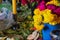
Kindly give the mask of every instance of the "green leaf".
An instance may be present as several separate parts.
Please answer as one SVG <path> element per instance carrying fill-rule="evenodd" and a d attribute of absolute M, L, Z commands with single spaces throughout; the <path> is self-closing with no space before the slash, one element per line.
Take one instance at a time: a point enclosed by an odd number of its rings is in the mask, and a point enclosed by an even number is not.
<path fill-rule="evenodd" d="M 32 8 L 35 4 L 35 3 L 34 1 L 32 4 Z"/>

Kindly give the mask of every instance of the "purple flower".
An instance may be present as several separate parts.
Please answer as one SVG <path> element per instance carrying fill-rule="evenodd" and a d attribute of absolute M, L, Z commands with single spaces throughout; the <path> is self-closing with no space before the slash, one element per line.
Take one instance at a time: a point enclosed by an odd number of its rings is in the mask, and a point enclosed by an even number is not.
<path fill-rule="evenodd" d="M 47 8 L 51 10 L 55 10 L 56 8 L 56 6 L 52 4 L 48 4 L 47 7 Z"/>
<path fill-rule="evenodd" d="M 46 9 L 46 6 L 44 1 L 40 2 L 42 3 L 38 3 L 40 4 L 36 7 L 39 9 L 42 11 L 42 10 Z"/>
<path fill-rule="evenodd" d="M 54 13 L 58 15 L 59 17 L 60 15 L 60 7 L 56 7 L 58 8 L 55 10 L 54 9 Z"/>

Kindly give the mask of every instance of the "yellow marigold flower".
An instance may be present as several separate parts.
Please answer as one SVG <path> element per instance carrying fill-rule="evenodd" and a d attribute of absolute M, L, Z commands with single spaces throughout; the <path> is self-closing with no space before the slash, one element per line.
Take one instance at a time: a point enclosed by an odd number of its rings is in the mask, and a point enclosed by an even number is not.
<path fill-rule="evenodd" d="M 56 21 L 57 21 L 58 25 L 60 22 L 60 17 L 58 17 Z"/>
<path fill-rule="evenodd" d="M 53 20 L 49 22 L 49 24 L 54 25 L 56 25 L 58 23 L 59 17 L 58 18 L 56 14 L 53 14 L 54 19 Z"/>
<path fill-rule="evenodd" d="M 42 16 L 40 15 L 35 15 L 33 16 L 34 22 L 42 22 Z"/>
<path fill-rule="evenodd" d="M 35 28 L 40 31 L 44 28 L 44 25 L 42 24 L 40 25 L 36 25 Z"/>
<path fill-rule="evenodd" d="M 55 21 L 51 22 L 48 24 L 55 25 L 58 23 Z"/>
<path fill-rule="evenodd" d="M 53 0 L 49 2 L 48 1 L 46 5 L 51 4 L 53 4 L 57 6 L 59 4 L 57 0 Z"/>
<path fill-rule="evenodd" d="M 42 15 L 47 13 L 51 13 L 51 10 L 47 9 L 46 9 L 42 11 L 41 10 Z"/>
<path fill-rule="evenodd" d="M 51 10 L 46 9 L 44 12 L 43 10 L 44 14 L 43 12 L 44 21 L 42 22 L 47 23 L 48 23 L 54 19 L 54 16 L 55 15 L 51 14 Z"/>
<path fill-rule="evenodd" d="M 35 15 L 37 15 L 41 14 L 41 11 L 39 9 L 35 9 L 34 12 Z"/>
<path fill-rule="evenodd" d="M 34 26 L 38 25 L 40 23 L 38 22 L 34 22 Z"/>
<path fill-rule="evenodd" d="M 40 15 L 35 15 L 33 16 L 34 22 L 34 26 L 37 26 L 40 22 L 41 24 L 42 18 Z"/>

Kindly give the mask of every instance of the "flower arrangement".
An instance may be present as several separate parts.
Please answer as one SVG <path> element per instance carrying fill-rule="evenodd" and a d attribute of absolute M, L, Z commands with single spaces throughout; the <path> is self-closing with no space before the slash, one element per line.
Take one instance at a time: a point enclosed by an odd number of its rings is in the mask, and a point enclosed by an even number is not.
<path fill-rule="evenodd" d="M 16 6 L 19 7 L 17 8 L 19 12 L 18 12 L 18 14 L 17 14 L 18 16 L 17 16 L 18 18 L 17 18 L 17 22 L 19 25 L 18 25 L 19 27 L 16 27 L 16 28 L 12 27 L 8 29 L 3 31 L 2 35 L 4 35 L 5 32 L 6 34 L 18 34 L 18 35 L 21 35 L 23 37 L 23 40 L 27 40 L 27 36 L 30 40 L 35 34 L 33 36 L 31 35 L 31 36 L 29 34 L 31 34 L 34 30 L 38 30 L 39 31 L 39 36 L 41 36 L 42 37 L 42 35 L 41 34 L 43 34 L 41 33 L 41 30 L 43 30 L 44 26 L 45 23 L 51 24 L 50 25 L 55 25 L 60 23 L 60 6 L 59 6 L 59 2 L 60 0 L 59 1 L 55 1 L 56 0 L 48 1 L 47 3 L 46 0 L 20 0 L 20 3 L 19 6 Z M 40 39 L 40 37 L 39 38 L 38 40 L 41 40 L 42 38 Z M 33 14 L 33 12 L 35 13 Z M 38 32 L 35 32 L 38 33 Z M 33 20 L 33 19 L 35 19 Z M 1 4 L 0 4 L 1 5 Z M 19 9 L 18 8 L 19 8 Z M 20 19 L 20 20 L 19 20 Z M 1 36 L 1 35 L 0 35 Z M 10 36 L 10 35 L 9 35 Z M 36 35 L 37 36 L 37 35 Z M 29 36 L 29 37 L 28 36 Z"/>
<path fill-rule="evenodd" d="M 40 3 L 39 4 L 37 7 L 34 11 L 34 17 L 33 15 L 34 22 L 34 26 L 36 29 L 41 31 L 44 27 L 44 23 L 49 23 L 47 24 L 55 25 L 60 23 L 59 20 L 60 22 L 59 18 L 60 20 L 60 15 L 59 17 L 60 13 L 60 10 L 59 12 L 60 8 L 57 4 L 59 4 L 58 1 L 52 0 L 52 1 L 45 3 L 45 1 L 43 1 Z"/>
<path fill-rule="evenodd" d="M 35 4 L 39 2 L 39 0 L 37 1 L 37 0 L 35 1 L 34 0 L 31 0 L 31 2 L 29 0 L 20 0 L 20 3 L 17 3 L 17 6 L 18 8 L 17 8 L 17 22 L 19 25 L 16 25 L 14 26 L 14 25 L 10 28 L 6 30 L 3 31 L 0 36 L 2 35 L 2 36 L 5 36 L 6 35 L 7 36 L 7 34 L 17 34 L 23 36 L 23 40 L 27 40 L 27 37 L 32 31 L 36 29 L 33 29 L 33 17 L 32 14 L 33 14 L 33 11 L 35 7 L 37 4 Z M 0 7 L 2 4 L 0 4 Z M 18 26 L 18 27 L 15 27 L 15 26 Z M 5 6 L 2 6 L 5 7 Z M 4 5 L 4 4 L 3 4 Z M 2 8 L 2 7 L 1 7 Z M 6 33 L 6 34 L 5 34 Z M 3 35 L 2 34 L 3 34 Z M 10 35 L 9 36 L 10 36 Z"/>

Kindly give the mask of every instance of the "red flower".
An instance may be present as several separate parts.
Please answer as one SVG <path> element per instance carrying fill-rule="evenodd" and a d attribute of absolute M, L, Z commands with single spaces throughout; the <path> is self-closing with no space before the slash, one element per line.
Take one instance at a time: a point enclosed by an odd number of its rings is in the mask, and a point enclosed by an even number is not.
<path fill-rule="evenodd" d="M 54 10 L 56 9 L 56 6 L 52 4 L 48 4 L 47 7 L 47 9 Z"/>
<path fill-rule="evenodd" d="M 21 0 L 21 4 L 24 5 L 28 4 L 27 3 L 27 0 Z"/>
<path fill-rule="evenodd" d="M 30 28 L 30 30 L 36 30 L 35 26 L 34 28 Z"/>

